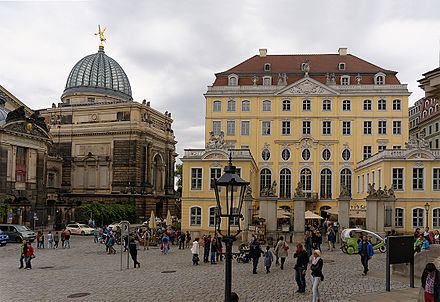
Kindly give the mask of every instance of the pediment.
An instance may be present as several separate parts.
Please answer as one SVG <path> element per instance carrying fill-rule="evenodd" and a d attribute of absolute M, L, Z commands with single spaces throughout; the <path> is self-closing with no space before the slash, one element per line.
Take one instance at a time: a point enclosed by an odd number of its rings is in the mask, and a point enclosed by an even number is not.
<path fill-rule="evenodd" d="M 435 157 L 430 151 L 426 150 L 415 150 L 411 152 L 409 153 L 411 154 L 407 155 L 406 159 L 419 160 L 430 160 L 435 159 Z"/>
<path fill-rule="evenodd" d="M 39 126 L 27 120 L 23 120 L 21 121 L 15 121 L 7 123 L 3 125 L 3 129 L 11 131 L 25 134 L 37 137 L 39 138 L 48 139 L 50 140 L 51 138 L 48 133 Z"/>
<path fill-rule="evenodd" d="M 335 90 L 334 90 L 327 86 L 309 77 L 306 77 L 302 79 L 285 87 L 276 93 L 276 95 L 299 95 L 303 96 L 318 95 L 338 95 L 339 93 Z"/>

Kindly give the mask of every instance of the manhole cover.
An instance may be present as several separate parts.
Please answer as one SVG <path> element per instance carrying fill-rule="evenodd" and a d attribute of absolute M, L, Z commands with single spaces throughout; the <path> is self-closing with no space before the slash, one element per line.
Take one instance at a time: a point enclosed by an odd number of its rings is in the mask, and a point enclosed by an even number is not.
<path fill-rule="evenodd" d="M 68 298 L 77 298 L 84 297 L 90 295 L 90 293 L 74 293 L 76 294 L 72 294 L 68 296 L 66 297 Z"/>
<path fill-rule="evenodd" d="M 326 263 L 332 263 L 336 261 L 329 259 L 328 259 L 323 259 L 323 262 Z"/>
<path fill-rule="evenodd" d="M 174 270 L 169 270 L 165 271 L 160 272 L 162 273 L 173 273 L 177 271 Z"/>
<path fill-rule="evenodd" d="M 45 266 L 43 267 L 38 268 L 40 269 L 47 269 L 54 268 L 54 266 Z"/>

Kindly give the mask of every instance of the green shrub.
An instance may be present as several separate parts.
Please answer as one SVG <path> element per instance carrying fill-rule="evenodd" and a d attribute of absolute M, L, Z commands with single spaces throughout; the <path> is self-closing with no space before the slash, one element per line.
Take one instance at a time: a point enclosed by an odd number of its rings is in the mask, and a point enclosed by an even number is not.
<path fill-rule="evenodd" d="M 92 203 L 88 204 L 82 205 L 76 208 L 75 213 L 76 221 L 81 222 L 87 223 L 91 215 L 97 225 L 100 225 L 102 220 L 104 224 L 108 225 L 115 221 L 119 222 L 120 221 L 126 220 L 132 223 L 135 221 L 135 206 L 132 204 L 109 204 Z"/>
<path fill-rule="evenodd" d="M 5 203 L 0 203 L 0 221 L 3 221 L 4 218 L 8 216 L 10 208 L 10 205 Z"/>

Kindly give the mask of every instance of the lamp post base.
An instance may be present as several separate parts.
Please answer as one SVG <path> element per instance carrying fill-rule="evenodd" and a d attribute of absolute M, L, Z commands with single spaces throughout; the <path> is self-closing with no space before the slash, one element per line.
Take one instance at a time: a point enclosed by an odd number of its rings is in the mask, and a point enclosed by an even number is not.
<path fill-rule="evenodd" d="M 230 236 L 223 236 L 222 239 L 226 246 L 225 259 L 226 257 L 225 266 L 226 264 L 225 273 L 225 302 L 230 302 L 231 300 L 232 286 L 232 250 L 233 242 L 237 239 L 233 236 L 228 235 Z"/>

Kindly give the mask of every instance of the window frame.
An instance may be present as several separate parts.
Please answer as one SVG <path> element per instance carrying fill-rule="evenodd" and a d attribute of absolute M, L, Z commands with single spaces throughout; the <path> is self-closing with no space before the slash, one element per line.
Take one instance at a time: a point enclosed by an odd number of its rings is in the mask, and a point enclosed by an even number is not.
<path fill-rule="evenodd" d="M 309 193 L 313 192 L 313 170 L 309 167 L 304 167 L 299 170 L 299 177 L 300 181 L 303 185 L 303 187 L 302 189 L 304 193 Z M 302 177 L 303 173 L 302 172 L 306 170 L 310 170 L 310 174 L 306 175 L 305 173 L 304 178 L 311 178 L 310 179 L 310 186 L 309 190 L 306 186 L 308 185 L 308 179 L 304 182 L 302 182 Z"/>
<path fill-rule="evenodd" d="M 348 148 L 343 148 L 341 152 L 341 157 L 343 161 L 348 162 L 350 159 L 351 161 L 352 156 L 352 153 L 350 149 Z M 348 151 L 350 156 L 349 157 L 348 159 L 344 159 L 344 156 L 343 155 L 345 150 L 347 150 Z"/>
<path fill-rule="evenodd" d="M 279 181 L 280 185 L 279 188 L 279 194 L 278 194 L 280 198 L 291 198 L 292 196 L 292 177 L 293 173 L 291 169 L 287 167 L 282 167 L 279 172 Z M 285 169 L 286 171 L 290 172 L 285 175 L 282 175 L 282 173 Z M 286 194 L 285 193 L 282 197 L 282 194 L 283 190 Z M 283 177 L 285 177 L 284 184 L 283 181 Z M 281 189 L 285 186 L 285 190 Z"/>
<path fill-rule="evenodd" d="M 373 121 L 371 120 L 363 120 L 362 124 L 363 126 L 363 132 L 362 130 L 363 135 L 365 135 L 369 136 L 373 135 Z M 368 127 L 366 127 L 366 123 L 369 123 L 370 126 Z M 367 131 L 369 128 L 369 132 L 368 130 L 367 133 L 366 134 L 366 129 Z"/>
<path fill-rule="evenodd" d="M 342 120 L 341 123 L 341 132 L 342 136 L 351 136 L 352 134 L 352 126 L 351 128 L 352 124 L 352 121 L 350 120 Z M 344 134 L 344 129 L 348 128 L 343 126 L 345 125 L 343 124 L 348 123 L 349 127 L 348 126 L 349 133 Z"/>
<path fill-rule="evenodd" d="M 395 216 L 394 223 L 395 228 L 405 229 L 405 208 L 403 207 L 395 207 L 395 211 L 394 216 Z M 401 226 L 397 224 L 397 219 L 399 218 L 397 214 L 397 210 L 402 210 L 402 214 L 401 218 L 402 220 L 402 224 Z"/>
<path fill-rule="evenodd" d="M 272 122 L 273 121 L 268 120 L 264 120 L 262 121 L 261 122 L 261 135 L 264 136 L 271 136 L 271 132 L 272 126 L 271 128 Z M 269 133 L 265 133 L 264 128 L 265 123 L 268 127 Z"/>
<path fill-rule="evenodd" d="M 383 98 L 382 98 L 377 101 L 377 111 L 383 111 L 381 112 L 387 111 L 387 100 Z M 381 109 L 382 106 L 384 106 L 384 110 L 383 108 Z"/>
<path fill-rule="evenodd" d="M 190 191 L 203 191 L 203 167 L 191 167 L 190 170 L 190 179 L 189 183 L 190 187 Z M 196 188 L 193 188 L 193 175 L 192 171 L 196 169 L 200 169 L 201 170 L 200 183 L 201 184 L 200 189 Z"/>
<path fill-rule="evenodd" d="M 372 145 L 363 145 L 362 148 L 362 156 L 363 160 L 370 158 L 373 154 L 372 151 L 373 153 Z M 365 147 L 370 147 L 370 156 L 366 157 L 365 156 Z"/>
<path fill-rule="evenodd" d="M 413 229 L 420 228 L 424 228 L 426 224 L 425 218 L 426 220 L 425 214 L 426 216 L 425 209 L 422 207 L 413 207 L 415 208 L 411 208 L 411 228 Z M 422 212 L 421 219 L 422 217 L 422 225 L 414 225 L 414 210 L 421 210 Z M 420 217 L 417 218 L 420 219 Z"/>
<path fill-rule="evenodd" d="M 321 125 L 322 131 L 322 135 L 329 136 L 333 135 L 332 134 L 332 121 L 330 120 L 322 120 L 322 127 Z M 324 127 L 325 122 L 326 123 L 329 123 L 329 126 L 328 127 Z M 328 131 L 323 131 L 325 130 L 329 130 L 328 133 L 325 133 Z"/>
<path fill-rule="evenodd" d="M 393 99 L 392 104 L 392 111 L 402 111 L 402 101 L 399 99 Z M 394 108 L 397 106 L 397 103 L 399 108 L 397 109 Z"/>
<path fill-rule="evenodd" d="M 372 111 L 373 105 L 373 100 L 371 99 L 364 99 L 362 105 L 362 110 L 365 111 Z M 366 105 L 369 106 L 369 109 L 365 109 L 365 107 Z M 365 102 L 369 102 L 369 104 L 366 104 L 367 103 Z"/>
<path fill-rule="evenodd" d="M 291 121 L 289 120 L 282 120 L 281 123 L 281 135 L 284 136 L 290 136 L 291 134 Z M 285 127 L 284 123 L 288 123 L 288 127 Z M 285 129 L 289 131 L 286 131 L 286 133 L 285 133 Z"/>
<path fill-rule="evenodd" d="M 251 122 L 250 120 L 241 120 L 240 123 L 240 135 L 243 136 L 250 136 L 251 130 L 251 126 L 250 128 Z M 248 124 L 248 133 L 246 134 L 243 133 L 243 129 L 246 127 L 243 127 L 243 124 L 246 123 Z"/>
<path fill-rule="evenodd" d="M 303 113 L 304 112 L 308 112 L 312 111 L 312 103 L 311 99 L 307 98 L 306 98 L 304 99 L 303 99 L 301 104 L 302 108 Z"/>
<path fill-rule="evenodd" d="M 281 105 L 282 112 L 291 112 L 292 103 L 290 99 L 283 99 Z M 285 108 L 285 106 L 287 107 L 289 108 Z"/>
<path fill-rule="evenodd" d="M 226 123 L 226 136 L 236 136 L 236 121 L 234 120 L 227 120 Z M 233 125 L 233 133 L 229 131 L 229 125 Z"/>
<path fill-rule="evenodd" d="M 440 228 L 440 207 L 435 207 L 431 209 L 431 223 L 432 229 L 436 229 Z M 436 219 L 437 219 L 437 224 L 438 225 L 434 226 L 434 211 L 437 210 L 438 210 L 438 215 Z"/>
<path fill-rule="evenodd" d="M 351 112 L 352 110 L 352 103 L 350 99 L 345 99 L 343 100 L 342 101 L 342 112 Z M 348 106 L 349 108 L 347 109 L 346 107 Z"/>
<path fill-rule="evenodd" d="M 321 153 L 321 156 L 322 160 L 327 162 L 331 160 L 332 158 L 332 153 L 330 149 L 331 148 L 324 148 Z M 324 152 L 327 151 L 328 151 L 329 155 L 329 158 L 327 159 L 324 158 Z"/>
<path fill-rule="evenodd" d="M 212 177 L 212 172 L 213 170 L 217 170 L 217 173 L 219 169 L 220 171 L 220 173 L 219 177 L 215 178 L 217 179 L 221 176 L 222 172 L 222 167 L 210 167 L 209 170 L 209 191 L 214 191 L 215 189 L 214 183 L 212 178 L 211 175 Z"/>
<path fill-rule="evenodd" d="M 217 136 L 220 135 L 220 134 L 222 130 L 222 121 L 220 120 L 213 120 L 212 123 L 212 131 L 216 137 Z M 217 133 L 215 130 L 216 128 L 215 129 L 214 124 L 219 124 L 219 129 L 221 130 Z"/>
<path fill-rule="evenodd" d="M 220 100 L 214 100 L 212 104 L 212 112 L 222 112 L 222 101 Z M 214 105 L 219 104 L 220 104 L 220 106 L 219 110 L 216 110 L 216 106 Z"/>
<path fill-rule="evenodd" d="M 264 183 L 265 181 L 266 186 L 270 186 L 272 185 L 273 177 L 273 171 L 268 167 L 263 167 L 259 172 L 259 177 L 258 181 L 259 189 L 259 196 L 261 196 L 261 192 L 264 187 L 262 187 L 262 172 L 265 170 L 269 171 L 269 176 L 265 175 L 264 177 L 265 177 Z M 267 177 L 269 177 L 269 181 L 267 181 Z"/>
<path fill-rule="evenodd" d="M 312 131 L 312 121 L 310 120 L 302 120 L 302 126 L 301 131 L 302 135 L 311 135 Z M 308 123 L 308 127 L 305 127 L 305 123 Z M 308 133 L 307 133 L 303 130 L 308 129 Z"/>
<path fill-rule="evenodd" d="M 387 120 L 383 119 L 379 119 L 381 120 L 378 120 L 377 127 L 378 127 L 377 132 L 378 135 L 387 135 L 388 131 L 387 132 L 388 126 Z M 381 129 L 384 128 L 379 125 L 384 122 L 385 124 L 385 128 L 384 126 L 385 131 L 383 132 L 381 132 Z"/>
<path fill-rule="evenodd" d="M 249 100 L 242 100 L 241 103 L 241 112 L 251 112 L 251 101 Z M 249 110 L 244 110 L 243 107 L 244 109 L 244 104 L 247 103 L 249 106 Z"/>
<path fill-rule="evenodd" d="M 395 191 L 404 192 L 405 192 L 405 180 L 406 182 L 405 175 L 406 177 L 405 173 L 406 173 L 405 167 L 392 167 L 391 170 L 391 185 L 393 185 Z M 402 183 L 402 187 L 400 190 L 397 185 L 395 187 L 394 184 L 394 170 L 398 170 L 398 169 L 400 170 L 401 168 L 402 172 L 402 180 L 401 178 Z"/>
<path fill-rule="evenodd" d="M 400 120 L 392 120 L 392 134 L 397 136 L 401 136 L 402 134 L 402 121 Z M 398 128 L 399 132 L 397 133 L 396 134 L 395 129 L 397 129 L 394 124 L 396 123 L 400 123 L 400 124 Z"/>
<path fill-rule="evenodd" d="M 231 99 L 227 101 L 227 110 L 225 111 L 230 112 L 234 112 L 238 111 L 236 109 L 236 101 L 233 99 Z M 232 105 L 230 106 L 230 104 L 234 104 L 233 105 L 233 109 L 232 111 L 232 107 L 231 109 Z"/>
<path fill-rule="evenodd" d="M 189 208 L 189 226 L 192 227 L 202 227 L 203 223 L 203 209 L 202 207 L 197 205 L 194 205 Z M 192 213 L 192 209 L 196 209 L 194 208 L 200 209 L 200 213 L 201 214 L 196 214 L 196 218 L 200 215 L 200 223 L 194 223 L 193 225 L 192 220 L 193 215 Z"/>
<path fill-rule="evenodd" d="M 420 192 L 424 192 L 426 189 L 426 169 L 425 167 L 413 166 L 411 169 L 411 185 L 412 191 Z M 423 173 L 421 178 L 422 182 L 423 188 L 419 189 L 420 188 L 414 188 L 414 170 L 416 169 L 420 169 L 424 170 L 422 171 Z"/>
<path fill-rule="evenodd" d="M 267 99 L 266 99 L 262 101 L 262 105 L 261 110 L 263 112 L 272 112 L 272 101 Z"/>
<path fill-rule="evenodd" d="M 348 75 L 342 75 L 340 78 L 340 85 L 342 86 L 346 86 L 350 85 L 350 76 Z"/>
<path fill-rule="evenodd" d="M 432 191 L 440 191 L 440 167 L 432 167 L 431 172 L 432 178 L 431 176 L 432 181 L 431 185 L 432 187 Z M 437 187 L 436 189 L 434 184 L 435 182 L 434 174 L 434 170 L 438 170 Z"/>
<path fill-rule="evenodd" d="M 327 98 L 322 100 L 322 111 L 325 112 L 331 112 L 332 110 L 332 100 Z M 330 108 L 328 109 L 324 108 L 327 106 Z"/>
<path fill-rule="evenodd" d="M 272 81 L 272 77 L 270 76 L 263 76 L 262 78 L 262 82 L 263 86 L 271 86 L 273 85 Z M 265 82 L 267 81 L 271 82 L 269 83 Z"/>

